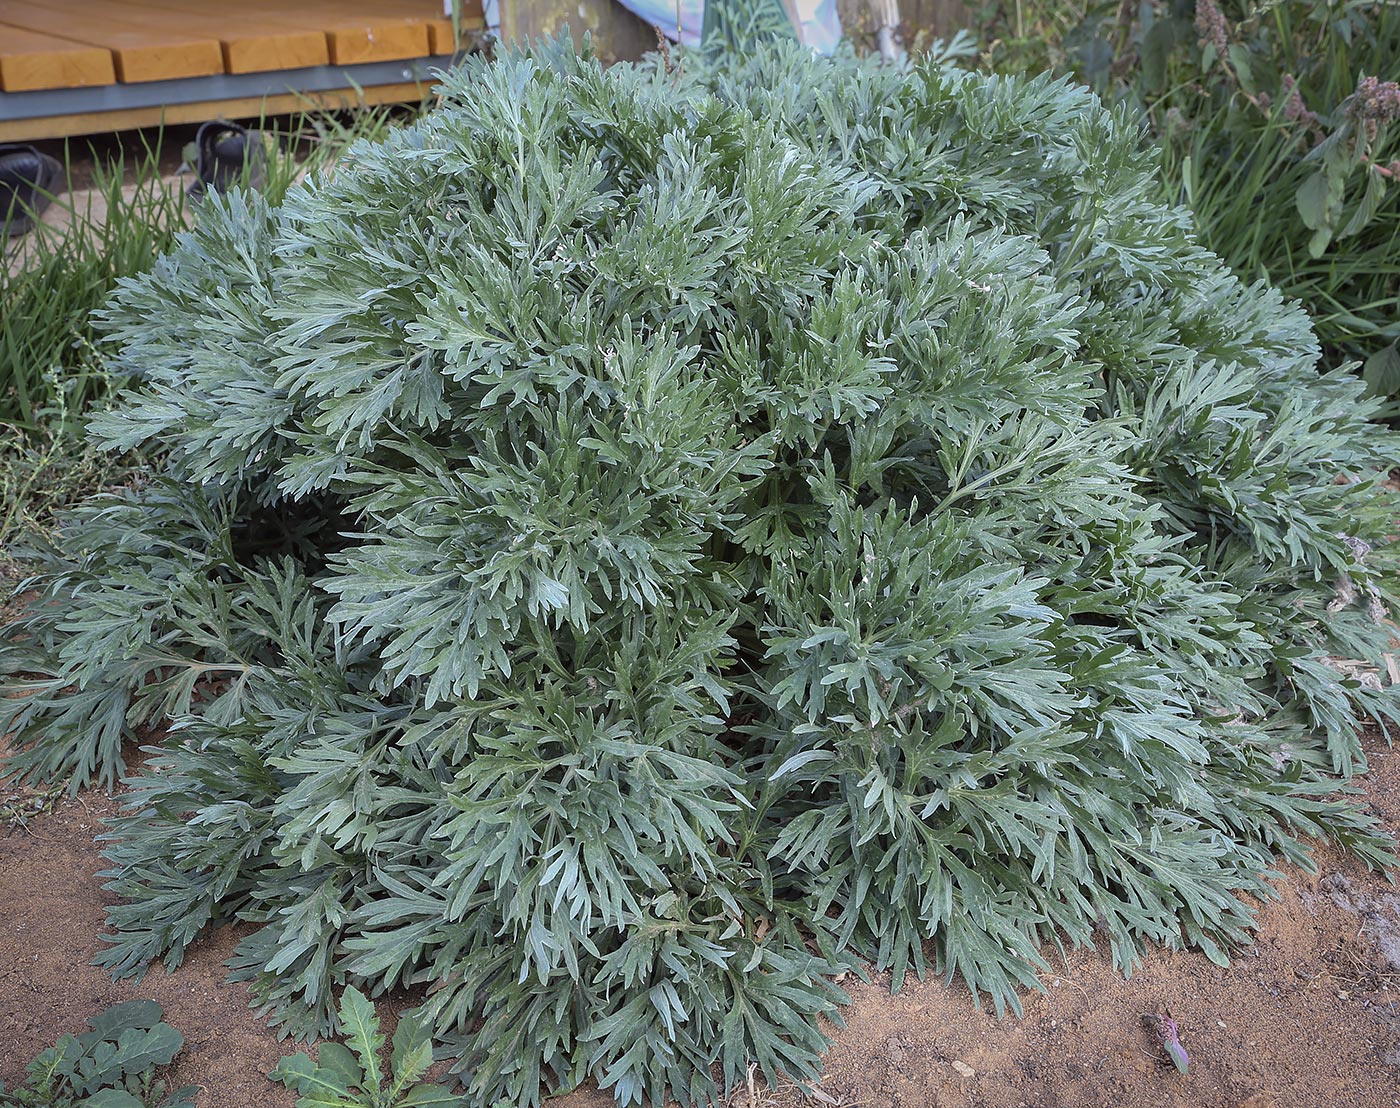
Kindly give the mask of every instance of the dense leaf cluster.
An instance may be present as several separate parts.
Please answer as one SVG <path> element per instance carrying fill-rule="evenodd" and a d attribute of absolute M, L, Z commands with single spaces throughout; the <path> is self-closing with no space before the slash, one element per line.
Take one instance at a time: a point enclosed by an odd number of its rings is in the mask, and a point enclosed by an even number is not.
<path fill-rule="evenodd" d="M 708 1101 L 756 1060 L 765 1074 L 814 1075 L 839 971 L 863 957 L 902 976 L 935 965 L 1003 1009 L 1036 980 L 1042 942 L 1105 942 L 1126 971 L 1149 943 L 1199 946 L 1218 959 L 1244 940 L 1277 856 L 1306 864 L 1305 836 L 1327 835 L 1380 864 L 1391 858 L 1370 817 L 1334 792 L 1362 764 L 1358 714 L 1397 716 L 1394 695 L 1340 676 L 1327 657 L 1374 658 L 1383 649 L 1385 514 L 1372 475 L 1397 453 L 1349 374 L 1320 372 L 1308 319 L 1265 286 L 1243 286 L 1193 241 L 1184 215 L 1156 204 L 1136 125 L 1064 82 L 976 77 L 930 63 L 895 71 L 774 46 L 739 68 L 601 67 L 562 49 L 467 66 L 446 80 L 442 109 L 268 207 L 255 197 L 211 198 L 199 226 L 148 277 L 126 282 L 109 316 L 123 367 L 142 381 L 95 430 L 111 447 L 165 446 L 171 468 L 144 488 L 95 503 L 68 530 L 71 552 L 10 636 L 4 660 L 28 696 L 3 702 L 25 770 L 112 784 L 127 737 L 169 720 L 111 830 L 112 970 L 132 974 L 162 956 L 172 967 L 203 927 L 236 918 L 252 925 L 233 970 L 297 1034 L 333 1023 L 333 989 L 426 986 L 422 1015 L 459 1063 L 473 1102 L 535 1103 L 540 1091 L 594 1078 L 624 1101 Z"/>

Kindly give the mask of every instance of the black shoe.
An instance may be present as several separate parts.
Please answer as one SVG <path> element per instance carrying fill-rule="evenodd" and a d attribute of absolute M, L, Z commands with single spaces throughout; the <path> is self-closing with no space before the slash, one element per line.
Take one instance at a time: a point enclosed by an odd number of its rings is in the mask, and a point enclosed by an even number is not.
<path fill-rule="evenodd" d="M 202 124 L 196 135 L 194 168 L 197 177 L 188 190 L 190 196 L 196 198 L 208 191 L 222 193 L 237 183 L 254 190 L 261 187 L 265 178 L 266 154 L 261 134 L 231 122 L 216 120 Z"/>
<path fill-rule="evenodd" d="M 0 223 L 11 237 L 30 231 L 34 220 L 51 202 L 55 193 L 63 184 L 63 167 L 57 160 L 28 145 L 16 144 L 0 144 Z"/>

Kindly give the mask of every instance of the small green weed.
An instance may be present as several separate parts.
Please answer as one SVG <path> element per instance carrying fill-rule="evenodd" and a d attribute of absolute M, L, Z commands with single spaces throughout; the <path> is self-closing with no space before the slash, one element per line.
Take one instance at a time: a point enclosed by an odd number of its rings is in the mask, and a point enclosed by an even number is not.
<path fill-rule="evenodd" d="M 389 1069 L 380 1066 L 385 1042 L 374 1007 L 362 992 L 348 986 L 342 996 L 338 1019 L 349 1045 L 326 1041 L 318 1047 L 319 1063 L 303 1052 L 285 1058 L 268 1076 L 301 1094 L 296 1108 L 464 1108 L 467 1101 L 439 1085 L 417 1083 L 432 1063 L 432 1043 L 429 1030 L 408 1014 L 400 1019 L 394 1036 Z"/>
<path fill-rule="evenodd" d="M 7 788 L 0 792 L 0 837 L 18 828 L 27 827 L 29 819 L 53 811 L 65 792 L 61 785 L 51 785 L 38 788 L 18 787 L 12 791 Z"/>
<path fill-rule="evenodd" d="M 185 1087 L 167 1094 L 164 1082 L 155 1079 L 155 1068 L 169 1064 L 184 1045 L 183 1036 L 163 1021 L 163 1010 L 155 1000 L 138 1000 L 116 1004 L 88 1021 L 91 1031 L 78 1036 L 65 1034 L 28 1064 L 25 1084 L 9 1092 L 0 1083 L 0 1108 L 193 1108 L 194 1087 Z"/>

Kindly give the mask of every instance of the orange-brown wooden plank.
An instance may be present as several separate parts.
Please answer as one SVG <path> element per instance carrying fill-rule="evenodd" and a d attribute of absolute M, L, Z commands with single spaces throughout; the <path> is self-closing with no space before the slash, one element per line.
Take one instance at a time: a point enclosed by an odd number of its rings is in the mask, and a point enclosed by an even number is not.
<path fill-rule="evenodd" d="M 203 5 L 185 0 L 104 0 L 103 6 L 108 9 L 114 4 L 124 10 L 157 14 L 183 30 L 213 35 L 219 39 L 223 53 L 225 72 L 239 74 L 325 65 L 330 60 L 325 36 L 320 30 L 283 19 L 276 14 L 244 10 L 241 6 L 236 17 L 231 17 L 226 4 L 222 15 L 211 5 Z"/>
<path fill-rule="evenodd" d="M 351 19 L 325 29 L 331 60 L 334 64 L 343 65 L 375 61 L 399 60 L 427 56 L 429 52 L 428 32 L 425 25 L 400 21 L 368 18 L 364 20 Z"/>
<path fill-rule="evenodd" d="M 353 0 L 353 6 L 426 23 L 429 31 L 431 53 L 436 54 L 450 54 L 456 50 L 451 19 L 442 15 L 442 5 L 431 0 Z M 460 20 L 463 31 L 485 27 L 484 10 L 481 0 L 462 0 L 460 7 Z"/>
<path fill-rule="evenodd" d="M 117 79 L 125 83 L 209 75 L 223 72 L 224 65 L 221 45 L 215 37 L 181 31 L 177 23 L 163 13 L 143 14 L 134 10 L 116 15 L 98 9 L 82 0 L 0 0 L 0 23 L 89 45 L 107 48 L 112 54 Z"/>
<path fill-rule="evenodd" d="M 376 0 L 359 0 L 364 7 L 397 15 L 408 20 L 419 20 L 426 22 L 428 30 L 428 48 L 435 53 L 454 53 L 457 45 L 452 38 L 452 19 L 442 16 L 442 6 L 430 0 Z M 473 31 L 486 26 L 486 16 L 481 0 L 462 0 L 461 18 L 463 31 Z"/>
<path fill-rule="evenodd" d="M 397 60 L 427 56 L 430 51 L 428 32 L 423 18 L 406 19 L 374 0 L 240 0 L 240 6 L 259 12 L 278 12 L 308 26 L 315 26 L 325 34 L 331 63 L 343 65 L 367 62 Z"/>
<path fill-rule="evenodd" d="M 108 50 L 12 26 L 0 25 L 0 90 L 11 92 L 108 85 L 116 81 L 112 56 Z"/>
<path fill-rule="evenodd" d="M 181 0 L 80 0 L 84 17 L 118 21 L 137 20 L 143 25 L 177 29 L 181 34 L 206 35 L 219 40 L 227 73 L 261 73 L 268 70 L 299 69 L 303 66 L 323 66 L 328 58 L 324 36 L 311 29 L 299 28 L 292 24 L 279 25 L 275 17 L 258 18 L 239 13 L 238 18 L 230 18 L 227 2 L 220 12 L 213 7 Z"/>
<path fill-rule="evenodd" d="M 429 26 L 431 52 L 438 55 L 455 53 L 459 45 L 455 37 L 451 19 L 430 21 Z M 464 12 L 459 19 L 464 43 L 470 43 L 469 32 L 485 28 L 485 16 L 470 16 Z"/>
<path fill-rule="evenodd" d="M 449 54 L 455 51 L 451 18 L 443 15 L 442 4 L 433 0 L 352 0 L 350 7 L 383 13 L 426 23 L 429 31 L 431 53 L 436 54 Z M 462 0 L 460 7 L 460 22 L 464 31 L 482 28 L 485 24 L 482 0 Z"/>
<path fill-rule="evenodd" d="M 356 29 L 368 26 L 378 27 L 389 21 L 418 24 L 426 28 L 428 36 L 426 54 L 449 54 L 456 51 L 451 20 L 442 16 L 441 5 L 430 0 L 349 0 L 343 3 L 332 3 L 327 0 L 306 0 L 297 4 L 302 17 L 321 21 L 329 33 L 344 38 Z M 486 25 L 480 0 L 463 0 L 461 23 L 464 30 L 478 29 Z M 253 0 L 264 4 L 269 0 Z"/>
<path fill-rule="evenodd" d="M 258 16 L 296 22 L 300 26 L 321 26 L 338 49 L 342 60 L 390 60 L 391 52 L 384 42 L 382 27 L 389 23 L 423 24 L 428 34 L 426 51 L 407 54 L 400 52 L 395 57 L 409 57 L 451 53 L 455 51 L 451 20 L 442 16 L 442 5 L 436 0 L 298 0 L 290 5 L 284 0 L 242 0 L 240 10 L 256 12 Z M 485 26 L 481 0 L 463 0 L 461 22 L 465 31 Z M 199 10 L 214 9 L 223 0 L 157 0 L 164 5 L 187 4 Z"/>
<path fill-rule="evenodd" d="M 427 0 L 353 0 L 346 8 L 382 12 L 425 21 L 439 20 L 451 23 L 450 17 L 445 15 L 442 4 Z M 484 14 L 481 0 L 464 0 L 461 4 L 461 17 L 465 23 Z"/>

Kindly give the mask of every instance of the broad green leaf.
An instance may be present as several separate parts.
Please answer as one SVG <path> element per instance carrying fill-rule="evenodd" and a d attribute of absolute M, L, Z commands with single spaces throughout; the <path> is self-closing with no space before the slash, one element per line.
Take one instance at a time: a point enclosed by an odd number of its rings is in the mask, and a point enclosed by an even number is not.
<path fill-rule="evenodd" d="M 1389 185 L 1379 166 L 1372 165 L 1367 168 L 1366 177 L 1366 187 L 1352 215 L 1337 236 L 1339 240 L 1357 235 L 1370 224 L 1389 192 Z"/>
<path fill-rule="evenodd" d="M 348 1045 L 357 1057 L 365 1075 L 365 1090 L 371 1093 L 378 1093 L 383 1083 L 380 1056 L 385 1044 L 377 1015 L 371 1002 L 356 988 L 347 985 L 342 994 L 340 1013 L 343 1033 Z"/>
<path fill-rule="evenodd" d="M 1295 198 L 1296 207 L 1305 224 L 1310 230 L 1318 231 L 1329 226 L 1330 184 L 1328 175 L 1322 170 L 1318 170 L 1308 177 L 1298 189 Z"/>
<path fill-rule="evenodd" d="M 443 1086 L 428 1084 L 421 1084 L 414 1087 L 398 1102 L 395 1108 L 465 1108 L 469 1102 L 466 1097 L 452 1093 Z"/>
<path fill-rule="evenodd" d="M 332 1073 L 347 1087 L 362 1087 L 365 1081 L 364 1073 L 355 1056 L 344 1044 L 331 1040 L 327 1040 L 320 1043 L 317 1048 L 317 1063 L 320 1068 Z"/>
<path fill-rule="evenodd" d="M 1364 364 L 1362 374 L 1369 395 L 1380 397 L 1400 398 L 1400 344 L 1392 342 L 1369 357 Z"/>
<path fill-rule="evenodd" d="M 136 1073 L 150 1067 L 169 1064 L 179 1052 L 184 1043 L 183 1036 L 171 1026 L 161 1023 L 147 1030 L 132 1028 L 120 1033 L 113 1064 L 121 1067 L 125 1072 Z"/>
<path fill-rule="evenodd" d="M 320 1067 L 304 1052 L 282 1058 L 268 1075 L 269 1079 L 280 1082 L 296 1092 L 306 1095 L 315 1094 L 333 1099 L 349 1097 L 347 1084 L 337 1072 L 327 1068 Z"/>
<path fill-rule="evenodd" d="M 400 1018 L 392 1042 L 391 1060 L 392 1078 L 391 1101 L 406 1088 L 416 1082 L 431 1065 L 433 1060 L 433 1048 L 430 1030 L 422 1025 L 414 1016 L 407 1014 Z"/>
<path fill-rule="evenodd" d="M 77 1037 L 70 1034 L 64 1034 L 59 1037 L 53 1046 L 43 1051 L 30 1062 L 26 1069 L 31 1084 L 41 1085 L 49 1081 L 53 1074 L 71 1071 L 77 1059 L 83 1054 L 83 1046 Z"/>
<path fill-rule="evenodd" d="M 1254 93 L 1256 89 L 1250 52 L 1245 46 L 1237 43 L 1231 45 L 1228 50 L 1228 57 L 1232 68 L 1237 76 L 1241 88 L 1247 93 Z"/>
<path fill-rule="evenodd" d="M 1143 36 L 1140 48 L 1144 85 L 1148 90 L 1160 90 L 1166 83 L 1167 66 L 1171 52 L 1176 46 L 1178 37 L 1174 21 L 1167 19 L 1158 19 L 1152 23 Z"/>
<path fill-rule="evenodd" d="M 140 1099 L 124 1089 L 109 1087 L 98 1091 L 92 1095 L 78 1102 L 81 1108 L 147 1108 Z"/>
<path fill-rule="evenodd" d="M 317 1069 L 317 1063 L 303 1051 L 293 1055 L 284 1056 L 268 1074 L 268 1079 L 280 1082 L 296 1092 L 302 1092 L 307 1088 Z"/>
<path fill-rule="evenodd" d="M 114 1037 L 121 1032 L 130 1029 L 150 1030 L 162 1021 L 163 1007 L 154 1000 L 133 1000 L 112 1005 L 97 1015 L 89 1019 L 88 1024 L 92 1031 L 103 1037 Z"/>
<path fill-rule="evenodd" d="M 367 1101 L 357 1094 L 339 1095 L 325 1089 L 317 1087 L 300 1097 L 297 1103 L 297 1108 L 366 1108 Z"/>

